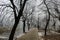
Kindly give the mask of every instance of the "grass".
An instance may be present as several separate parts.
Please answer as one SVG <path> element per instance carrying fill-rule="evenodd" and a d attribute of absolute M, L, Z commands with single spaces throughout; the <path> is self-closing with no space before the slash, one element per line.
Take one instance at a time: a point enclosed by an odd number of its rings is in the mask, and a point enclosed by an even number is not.
<path fill-rule="evenodd" d="M 2 34 L 2 33 L 10 31 L 8 28 L 4 27 L 0 27 L 0 34 Z"/>
<path fill-rule="evenodd" d="M 60 35 L 48 35 L 41 38 L 45 39 L 43 40 L 60 40 Z"/>

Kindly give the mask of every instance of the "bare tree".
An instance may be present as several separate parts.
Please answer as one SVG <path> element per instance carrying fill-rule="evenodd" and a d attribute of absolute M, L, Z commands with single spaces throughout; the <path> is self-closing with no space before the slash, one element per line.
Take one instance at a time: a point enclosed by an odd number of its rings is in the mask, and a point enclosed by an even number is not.
<path fill-rule="evenodd" d="M 50 18 L 50 12 L 48 7 L 46 3 L 46 0 L 43 0 L 48 12 L 48 17 L 47 22 L 45 27 L 45 37 L 47 33 L 46 32 L 47 32 L 47 28 L 49 24 Z"/>
<path fill-rule="evenodd" d="M 27 0 L 24 0 L 22 7 L 22 9 L 21 7 L 18 13 L 18 17 L 16 11 L 16 6 L 14 4 L 13 0 L 10 0 L 11 3 L 13 7 L 14 14 L 15 22 L 10 35 L 9 38 L 9 40 L 13 40 L 14 34 L 19 22 L 20 18 L 23 14 L 23 9 L 24 11 L 25 4 Z"/>
<path fill-rule="evenodd" d="M 23 13 L 26 15 L 23 15 L 23 33 L 25 33 L 25 31 L 26 21 L 28 21 L 28 31 L 30 27 L 29 28 L 30 23 L 29 25 L 29 21 L 28 17 L 32 15 L 34 11 L 33 7 L 32 9 L 32 11 L 33 12 L 29 13 L 26 11 Z M 27 7 L 26 10 L 28 10 Z"/>

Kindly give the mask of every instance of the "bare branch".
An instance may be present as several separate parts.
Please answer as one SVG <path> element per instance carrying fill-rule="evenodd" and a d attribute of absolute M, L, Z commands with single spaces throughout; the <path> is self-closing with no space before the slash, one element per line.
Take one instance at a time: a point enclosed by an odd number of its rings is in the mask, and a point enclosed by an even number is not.
<path fill-rule="evenodd" d="M 14 15 L 15 20 L 17 18 L 16 9 L 15 10 L 16 6 L 14 4 L 13 0 L 10 0 L 11 3 L 13 7 Z"/>
<path fill-rule="evenodd" d="M 31 15 L 34 11 L 34 9 L 33 7 L 32 11 L 27 17 Z"/>
<path fill-rule="evenodd" d="M 13 9 L 13 7 L 11 5 L 7 4 L 0 4 L 0 6 L 4 6 L 9 7 Z"/>
<path fill-rule="evenodd" d="M 28 0 L 24 0 L 24 2 L 21 9 L 19 10 L 18 17 L 20 19 L 19 17 L 22 16 L 25 5 L 27 1 Z"/>
<path fill-rule="evenodd" d="M 40 6 L 44 3 L 43 2 L 42 0 L 41 4 L 37 5 Z"/>

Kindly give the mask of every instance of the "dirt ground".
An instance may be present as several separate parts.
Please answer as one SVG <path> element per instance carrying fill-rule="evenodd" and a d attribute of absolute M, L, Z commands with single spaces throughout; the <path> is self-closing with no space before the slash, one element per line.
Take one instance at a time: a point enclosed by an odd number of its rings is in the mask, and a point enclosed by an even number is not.
<path fill-rule="evenodd" d="M 60 35 L 48 35 L 40 38 L 44 39 L 42 40 L 60 40 Z"/>
<path fill-rule="evenodd" d="M 16 40 L 38 40 L 38 30 L 37 29 L 33 29 L 31 30 L 27 33 L 24 35 L 20 37 L 16 38 Z"/>
<path fill-rule="evenodd" d="M 51 33 L 50 35 L 44 36 L 39 36 L 38 33 L 40 33 L 40 35 L 43 35 L 43 33 L 41 33 L 42 31 L 39 32 L 39 31 L 36 30 L 38 29 L 34 29 L 30 31 L 24 35 L 16 39 L 17 40 L 60 40 L 60 34 Z"/>
<path fill-rule="evenodd" d="M 57 33 L 54 32 L 52 33 L 50 33 L 50 35 L 45 36 L 41 36 L 40 35 L 39 40 L 60 40 L 60 33 L 55 32 Z"/>
<path fill-rule="evenodd" d="M 53 31 L 49 33 L 50 32 L 46 32 L 50 35 L 44 36 L 43 37 L 44 31 L 45 30 L 41 30 L 39 31 L 35 28 L 33 29 L 32 29 L 28 32 L 24 34 L 24 35 L 20 37 L 16 37 L 16 40 L 60 40 L 60 33 L 58 33 Z M 39 34 L 38 35 L 38 33 L 39 33 Z"/>

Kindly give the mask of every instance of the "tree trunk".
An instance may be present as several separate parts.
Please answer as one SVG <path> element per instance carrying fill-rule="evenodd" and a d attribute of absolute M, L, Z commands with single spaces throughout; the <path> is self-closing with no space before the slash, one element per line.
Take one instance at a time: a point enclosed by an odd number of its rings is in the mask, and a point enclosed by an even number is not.
<path fill-rule="evenodd" d="M 28 32 L 30 28 L 30 24 L 28 22 Z"/>
<path fill-rule="evenodd" d="M 29 20 L 27 22 L 28 30 L 29 32 L 30 26 Z"/>
<path fill-rule="evenodd" d="M 45 28 L 45 37 L 47 34 L 47 28 L 49 24 L 50 16 L 49 19 L 47 21 Z"/>
<path fill-rule="evenodd" d="M 23 33 L 25 33 L 25 20 L 23 20 Z"/>
<path fill-rule="evenodd" d="M 39 24 L 38 26 L 38 31 L 39 29 Z"/>
<path fill-rule="evenodd" d="M 18 25 L 19 21 L 20 20 L 16 19 L 13 27 L 11 33 L 9 37 L 9 40 L 13 40 L 16 29 Z"/>
<path fill-rule="evenodd" d="M 47 9 L 48 13 L 48 17 L 47 22 L 45 28 L 45 37 L 47 33 L 47 28 L 49 24 L 50 18 L 50 12 L 48 7 L 45 1 L 47 0 L 44 0 L 44 3 Z"/>

